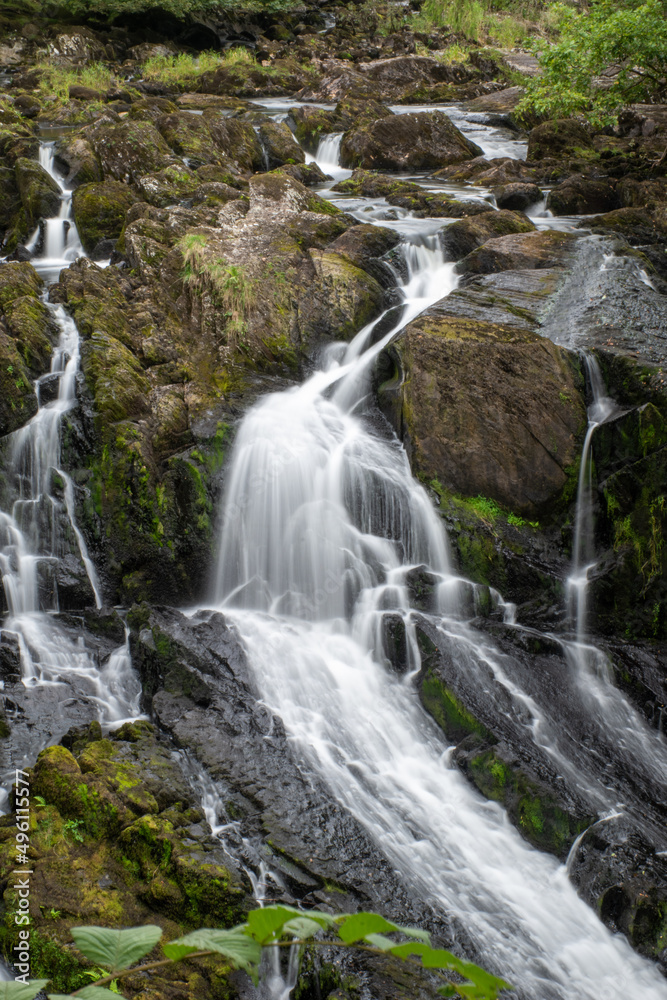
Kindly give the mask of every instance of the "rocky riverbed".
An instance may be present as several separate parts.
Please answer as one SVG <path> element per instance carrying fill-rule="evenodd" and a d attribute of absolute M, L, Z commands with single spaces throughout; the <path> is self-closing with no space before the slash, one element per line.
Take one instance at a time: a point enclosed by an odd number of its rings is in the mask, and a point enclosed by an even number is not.
<path fill-rule="evenodd" d="M 101 29 L 18 17 L 0 20 L 0 237 L 0 666 L 3 706 L 0 737 L 8 810 L 0 823 L 3 900 L 0 946 L 8 960 L 14 943 L 11 874 L 13 768 L 29 766 L 39 804 L 32 836 L 34 969 L 62 992 L 83 985 L 86 973 L 71 945 L 72 925 L 159 923 L 170 936 L 200 926 L 230 926 L 264 897 L 337 911 L 371 907 L 401 922 L 427 925 L 442 943 L 512 979 L 499 951 L 457 904 L 411 877 L 394 846 L 401 836 L 348 801 L 279 700 L 259 668 L 262 628 L 239 617 L 239 608 L 281 618 L 273 654 L 290 670 L 290 620 L 316 662 L 314 634 L 327 621 L 357 622 L 362 594 L 386 587 L 363 639 L 401 705 L 408 689 L 425 744 L 464 776 L 465 795 L 543 854 L 612 932 L 621 932 L 643 959 L 638 976 L 666 969 L 667 897 L 664 710 L 667 696 L 667 391 L 667 112 L 663 106 L 634 105 L 615 129 L 595 130 L 579 120 L 530 121 L 516 109 L 523 91 L 514 53 L 478 48 L 453 61 L 446 32 L 388 31 L 366 6 L 307 4 L 297 18 L 167 24 L 160 34 L 143 22 Z M 375 541 L 356 567 L 356 534 L 347 535 L 340 580 L 316 576 L 302 589 L 297 556 L 276 593 L 272 541 L 257 543 L 264 578 L 231 554 L 230 530 L 243 538 L 256 502 L 279 534 L 297 529 L 280 516 L 290 475 L 303 488 L 301 456 L 280 444 L 240 492 L 246 416 L 272 399 L 297 399 L 310 385 L 346 412 L 395 467 L 334 468 L 356 532 Z M 304 997 L 431 997 L 398 967 L 328 956 L 307 961 L 291 996 Z M 128 997 L 200 1000 L 257 995 L 242 975 L 203 959 L 185 973 L 127 982 Z M 586 496 L 590 510 L 585 615 L 568 605 Z M 444 557 L 430 560 L 414 540 L 423 501 L 438 514 Z M 342 737 L 337 752 L 365 788 L 384 787 Z M 593 997 L 588 979 L 565 986 L 554 976 L 550 998 Z M 592 432 L 591 406 L 599 399 L 596 371 L 614 407 Z M 402 568 L 379 573 L 387 540 L 396 543 Z M 295 553 L 320 531 L 310 523 L 293 537 Z M 318 468 L 330 443 L 314 438 L 312 461 Z M 527 972 L 516 995 L 537 997 Z M 414 815 L 414 848 L 429 839 Z M 581 455 L 591 441 L 590 488 Z"/>

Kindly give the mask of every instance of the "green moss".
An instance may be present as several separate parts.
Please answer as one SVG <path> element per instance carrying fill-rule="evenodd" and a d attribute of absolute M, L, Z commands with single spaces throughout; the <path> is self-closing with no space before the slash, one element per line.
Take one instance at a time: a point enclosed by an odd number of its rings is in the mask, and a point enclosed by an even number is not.
<path fill-rule="evenodd" d="M 490 735 L 487 729 L 468 711 L 454 694 L 434 672 L 427 670 L 424 675 L 420 687 L 420 698 L 424 706 L 440 726 L 450 740 L 454 743 L 458 743 L 467 736 L 474 734 L 481 738 L 488 738 Z M 420 645 L 427 641 L 420 633 Z"/>

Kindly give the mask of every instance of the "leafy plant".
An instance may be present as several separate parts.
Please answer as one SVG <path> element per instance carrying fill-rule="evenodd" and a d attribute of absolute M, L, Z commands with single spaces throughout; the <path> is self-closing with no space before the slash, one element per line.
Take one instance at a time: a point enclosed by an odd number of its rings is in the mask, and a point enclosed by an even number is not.
<path fill-rule="evenodd" d="M 550 9 L 559 22 L 560 37 L 553 43 L 539 43 L 536 47 L 543 74 L 529 81 L 526 94 L 518 109 L 553 117 L 563 117 L 583 113 L 596 125 L 613 125 L 621 108 L 634 102 L 650 102 L 662 99 L 667 93 L 667 11 L 663 0 L 648 0 L 642 3 L 632 0 L 593 0 L 590 7 L 580 10 L 558 3 Z"/>
<path fill-rule="evenodd" d="M 69 834 L 73 839 L 81 843 L 84 843 L 84 836 L 82 832 L 83 823 L 83 819 L 70 819 L 65 822 L 63 826 L 63 830 L 65 834 Z"/>
<path fill-rule="evenodd" d="M 235 968 L 246 970 L 256 985 L 263 949 L 308 944 L 316 946 L 349 948 L 376 955 L 391 955 L 407 963 L 417 972 L 427 971 L 439 977 L 442 983 L 437 991 L 444 996 L 458 996 L 464 1000 L 495 1000 L 501 991 L 511 988 L 509 984 L 446 950 L 431 947 L 429 932 L 417 928 L 400 926 L 375 913 L 366 912 L 336 915 L 314 910 L 305 911 L 282 905 L 273 905 L 251 911 L 246 922 L 230 929 L 202 929 L 161 944 L 165 958 L 138 965 L 134 964 L 149 953 L 162 939 L 162 928 L 153 925 L 117 930 L 95 926 L 72 928 L 72 936 L 79 951 L 88 959 L 110 970 L 110 974 L 68 995 L 48 994 L 50 1000 L 66 1000 L 72 996 L 84 1000 L 108 1000 L 118 994 L 107 987 L 130 973 L 146 972 L 190 958 L 218 955 Z M 0 984 L 0 1000 L 34 1000 L 35 994 L 46 985 L 46 980 L 31 981 L 29 988 L 16 982 Z"/>

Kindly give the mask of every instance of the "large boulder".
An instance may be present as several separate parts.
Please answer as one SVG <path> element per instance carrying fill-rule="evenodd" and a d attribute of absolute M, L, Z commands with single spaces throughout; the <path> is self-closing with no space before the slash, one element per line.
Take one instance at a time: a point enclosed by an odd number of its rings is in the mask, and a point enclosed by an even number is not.
<path fill-rule="evenodd" d="M 373 169 L 408 170 L 436 169 L 481 155 L 482 150 L 462 134 L 443 111 L 435 111 L 386 117 L 353 127 L 344 135 L 341 146 L 341 162 L 343 166 Z"/>
<path fill-rule="evenodd" d="M 296 141 L 289 127 L 283 122 L 278 124 L 271 121 L 265 121 L 259 127 L 259 138 L 266 156 L 268 169 L 273 169 L 284 164 L 305 163 L 305 155 L 303 150 Z"/>
<path fill-rule="evenodd" d="M 90 253 L 102 239 L 118 239 L 124 226 L 127 211 L 137 201 L 137 197 L 128 186 L 116 181 L 107 181 L 102 183 L 91 183 L 80 186 L 74 192 L 72 201 L 74 218 L 84 248 Z"/>
<path fill-rule="evenodd" d="M 540 269 L 560 266 L 571 253 L 578 237 L 572 233 L 565 233 L 555 230 L 515 234 L 490 239 L 462 259 L 455 267 L 458 274 L 485 274 L 514 269 Z"/>
<path fill-rule="evenodd" d="M 457 260 L 467 255 L 490 239 L 511 234 L 533 232 L 536 226 L 522 213 L 502 210 L 497 212 L 488 212 L 455 222 L 444 230 L 441 236 L 444 250 L 449 260 Z"/>
<path fill-rule="evenodd" d="M 182 161 L 177 158 L 159 131 L 151 122 L 126 120 L 119 124 L 109 124 L 104 122 L 88 127 L 84 133 L 101 164 L 104 178 L 116 180 L 125 183 L 135 183 L 141 176 L 158 171 L 168 166 L 183 166 Z"/>
<path fill-rule="evenodd" d="M 40 164 L 30 159 L 21 158 L 16 161 L 15 168 L 17 186 L 28 223 L 34 225 L 40 217 L 53 217 L 58 215 L 61 203 L 61 192 L 57 183 Z"/>
<path fill-rule="evenodd" d="M 72 187 L 81 184 L 102 180 L 102 169 L 98 158 L 90 142 L 78 133 L 69 134 L 60 137 L 55 144 L 54 152 L 56 165 L 66 173 L 65 181 L 68 186 Z"/>
<path fill-rule="evenodd" d="M 580 223 L 581 227 L 602 235 L 621 234 L 631 246 L 640 246 L 652 244 L 667 244 L 667 222 L 663 222 L 656 214 L 640 208 L 626 207 L 607 212 Z"/>
<path fill-rule="evenodd" d="M 499 209 L 505 209 L 515 211 L 525 211 L 529 206 L 540 202 L 543 196 L 541 190 L 536 184 L 527 182 L 512 182 L 494 189 L 493 193 L 496 199 L 496 203 Z"/>
<path fill-rule="evenodd" d="M 556 216 L 594 214 L 612 211 L 620 206 L 615 182 L 607 179 L 593 179 L 585 178 L 579 175 L 573 175 L 552 189 L 547 198 L 546 207 Z"/>
<path fill-rule="evenodd" d="M 408 326 L 395 345 L 395 362 L 399 369 L 386 384 L 385 397 L 394 385 L 401 384 L 390 415 L 405 444 L 415 473 L 453 493 L 490 498 L 521 514 L 535 516 L 557 501 L 570 479 L 570 469 L 578 460 L 581 433 L 585 427 L 585 408 L 576 373 L 568 353 L 542 337 L 507 311 L 479 308 L 466 310 L 465 291 L 452 295 L 433 306 Z"/>
<path fill-rule="evenodd" d="M 573 119 L 557 119 L 542 123 L 531 130 L 528 140 L 527 161 L 532 162 L 547 159 L 555 159 L 559 160 L 577 158 L 584 152 L 594 150 L 593 141 L 589 130 L 579 122 Z"/>

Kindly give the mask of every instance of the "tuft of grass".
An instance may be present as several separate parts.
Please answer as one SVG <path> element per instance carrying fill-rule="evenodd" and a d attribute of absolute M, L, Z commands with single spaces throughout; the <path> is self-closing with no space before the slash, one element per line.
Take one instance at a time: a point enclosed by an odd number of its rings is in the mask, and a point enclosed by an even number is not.
<path fill-rule="evenodd" d="M 73 85 L 81 85 L 95 89 L 103 93 L 110 89 L 117 82 L 117 78 L 109 68 L 100 62 L 93 62 L 79 69 L 61 67 L 44 60 L 36 63 L 35 68 L 40 74 L 40 91 L 56 96 L 63 103 L 67 102 L 69 87 Z"/>
<path fill-rule="evenodd" d="M 224 258 L 212 259 L 208 251 L 207 237 L 199 233 L 188 233 L 179 241 L 178 246 L 184 258 L 183 279 L 197 295 L 209 290 L 221 308 L 227 321 L 226 327 L 230 343 L 235 347 L 244 347 L 247 331 L 247 316 L 257 300 L 257 290 L 256 283 L 250 279 L 242 266 L 229 264 Z"/>
<path fill-rule="evenodd" d="M 227 50 L 224 54 L 213 51 L 205 51 L 196 56 L 184 53 L 173 56 L 158 56 L 150 58 L 143 64 L 142 71 L 144 78 L 148 80 L 158 80 L 166 84 L 188 87 L 194 85 L 202 74 L 222 67 L 249 67 L 257 65 L 254 54 L 244 47 L 235 47 Z"/>

